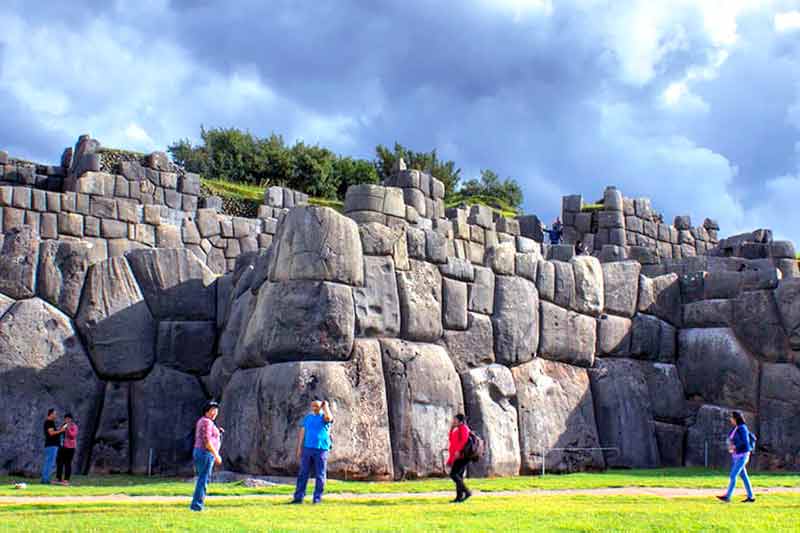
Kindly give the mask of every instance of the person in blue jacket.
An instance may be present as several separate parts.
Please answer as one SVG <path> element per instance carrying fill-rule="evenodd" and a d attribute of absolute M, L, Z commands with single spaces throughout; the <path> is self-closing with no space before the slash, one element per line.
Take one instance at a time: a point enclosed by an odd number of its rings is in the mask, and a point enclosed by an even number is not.
<path fill-rule="evenodd" d="M 746 469 L 750 454 L 754 448 L 756 438 L 749 430 L 746 424 L 742 413 L 738 411 L 733 411 L 730 418 L 733 428 L 728 437 L 730 451 L 732 458 L 732 465 L 730 473 L 730 481 L 726 495 L 716 497 L 724 502 L 729 503 L 731 499 L 737 481 L 737 477 L 741 477 L 744 484 L 747 496 L 743 503 L 754 503 L 755 499 Z"/>

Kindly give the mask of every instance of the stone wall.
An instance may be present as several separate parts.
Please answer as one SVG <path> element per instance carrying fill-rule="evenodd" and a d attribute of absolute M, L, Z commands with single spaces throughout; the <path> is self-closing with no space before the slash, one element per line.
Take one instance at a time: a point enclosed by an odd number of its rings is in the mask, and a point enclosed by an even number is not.
<path fill-rule="evenodd" d="M 3 226 L 0 253 L 0 390 L 11 406 L 0 418 L 0 427 L 15 427 L 14 440 L 0 443 L 0 472 L 36 474 L 40 416 L 51 406 L 75 412 L 82 427 L 80 468 L 96 472 L 146 472 L 151 455 L 155 473 L 191 473 L 192 426 L 206 397 L 222 398 L 221 425 L 227 429 L 223 454 L 228 468 L 250 473 L 291 474 L 297 469 L 293 453 L 299 420 L 312 397 L 330 398 L 336 418 L 330 475 L 354 480 L 444 476 L 449 419 L 461 411 L 487 442 L 487 455 L 470 469 L 471 475 L 491 476 L 548 471 L 697 465 L 708 441 L 711 465 L 723 465 L 726 418 L 731 408 L 744 411 L 759 436 L 758 467 L 774 469 L 797 468 L 800 343 L 800 279 L 774 261 L 793 252 L 759 232 L 719 241 L 714 253 L 669 259 L 628 246 L 619 255 L 607 245 L 597 255 L 575 255 L 573 245 L 547 246 L 536 240 L 534 218 L 503 219 L 484 206 L 444 208 L 442 183 L 422 172 L 401 168 L 386 184 L 353 186 L 347 191 L 344 216 L 328 208 L 307 206 L 304 194 L 279 187 L 268 188 L 257 220 L 219 215 L 214 205 L 188 211 L 131 198 L 116 194 L 117 173 L 102 164 L 102 152 L 79 144 L 62 177 L 67 191 L 48 191 L 7 179 L 0 189 Z M 171 166 L 127 156 L 115 161 L 156 171 L 160 189 L 172 191 Z M 178 185 L 175 194 L 193 196 Z"/>

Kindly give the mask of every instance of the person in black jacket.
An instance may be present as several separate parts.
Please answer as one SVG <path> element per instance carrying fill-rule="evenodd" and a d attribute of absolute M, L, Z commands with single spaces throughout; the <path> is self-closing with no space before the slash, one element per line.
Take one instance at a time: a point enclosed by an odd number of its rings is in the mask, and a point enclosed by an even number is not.
<path fill-rule="evenodd" d="M 732 458 L 732 465 L 730 473 L 730 481 L 726 495 L 716 497 L 724 502 L 729 503 L 736 485 L 737 477 L 741 477 L 745 487 L 747 498 L 742 502 L 747 503 L 751 503 L 755 502 L 754 496 L 746 469 L 750 454 L 754 447 L 755 440 L 755 436 L 751 434 L 745 422 L 743 415 L 738 411 L 734 411 L 731 415 L 731 421 L 733 428 L 728 437 L 730 451 Z"/>

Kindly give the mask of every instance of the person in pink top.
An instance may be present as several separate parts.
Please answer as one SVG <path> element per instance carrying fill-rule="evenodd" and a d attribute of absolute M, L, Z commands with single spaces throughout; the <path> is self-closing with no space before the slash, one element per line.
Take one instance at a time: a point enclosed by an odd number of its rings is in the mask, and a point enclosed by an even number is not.
<path fill-rule="evenodd" d="M 77 437 L 79 429 L 71 414 L 67 413 L 64 417 L 64 422 L 61 428 L 63 432 L 63 439 L 57 454 L 57 483 L 64 485 L 69 485 L 72 471 L 72 464 L 76 449 L 77 441 Z"/>
<path fill-rule="evenodd" d="M 196 486 L 190 507 L 191 511 L 202 511 L 204 507 L 204 501 L 207 491 L 207 487 L 214 465 L 222 465 L 222 459 L 219 453 L 221 442 L 221 429 L 216 426 L 215 422 L 219 409 L 219 403 L 210 400 L 204 407 L 203 414 L 196 423 L 193 457 L 197 478 Z"/>

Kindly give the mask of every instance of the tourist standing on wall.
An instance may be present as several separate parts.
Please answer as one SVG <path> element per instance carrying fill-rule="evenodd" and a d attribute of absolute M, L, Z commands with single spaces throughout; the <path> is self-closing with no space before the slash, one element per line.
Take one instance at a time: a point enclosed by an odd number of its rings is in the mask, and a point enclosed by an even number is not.
<path fill-rule="evenodd" d="M 196 486 L 190 507 L 192 511 L 202 511 L 209 481 L 214 465 L 222 465 L 222 460 L 219 453 L 221 430 L 215 424 L 219 409 L 219 403 L 212 401 L 206 404 L 203 410 L 203 414 L 196 423 L 195 438 L 193 457 L 197 478 Z"/>
<path fill-rule="evenodd" d="M 63 441 L 58 449 L 57 460 L 57 477 L 58 483 L 69 486 L 72 472 L 72 464 L 75 453 L 79 428 L 75 422 L 72 415 L 68 413 L 64 418 L 64 423 L 61 429 L 63 432 Z"/>
<path fill-rule="evenodd" d="M 563 232 L 563 226 L 558 216 L 553 223 L 550 230 L 547 230 L 548 236 L 549 236 L 550 244 L 555 245 L 561 244 L 560 243 Z"/>
<path fill-rule="evenodd" d="M 456 488 L 456 497 L 452 502 L 457 503 L 465 501 L 472 495 L 464 483 L 464 477 L 467 466 L 471 459 L 465 456 L 464 451 L 469 440 L 470 430 L 465 421 L 465 416 L 462 414 L 458 414 L 452 419 L 449 435 L 449 453 L 447 462 L 447 466 L 451 466 L 450 477 L 454 481 Z"/>
<path fill-rule="evenodd" d="M 724 502 L 729 503 L 736 485 L 737 477 L 741 477 L 745 487 L 747 498 L 742 502 L 747 503 L 751 503 L 755 502 L 754 496 L 746 469 L 750 454 L 754 447 L 756 438 L 749 430 L 741 413 L 735 410 L 731 416 L 730 420 L 733 428 L 728 437 L 729 447 L 732 459 L 732 464 L 730 474 L 730 480 L 727 492 L 724 496 L 717 496 L 717 498 Z"/>
<path fill-rule="evenodd" d="M 316 400 L 311 402 L 311 412 L 303 418 L 297 444 L 296 455 L 300 465 L 294 497 L 291 503 L 296 504 L 302 503 L 305 494 L 310 471 L 313 465 L 315 473 L 315 486 L 313 494 L 313 504 L 321 503 L 322 496 L 326 479 L 327 461 L 331 445 L 330 428 L 333 418 L 328 401 L 323 400 Z"/>
<path fill-rule="evenodd" d="M 41 476 L 41 484 L 50 484 L 50 478 L 55 467 L 57 454 L 60 446 L 61 435 L 65 430 L 63 427 L 57 430 L 55 421 L 56 417 L 56 410 L 52 408 L 48 410 L 46 419 L 43 424 L 44 442 L 44 459 Z"/>

